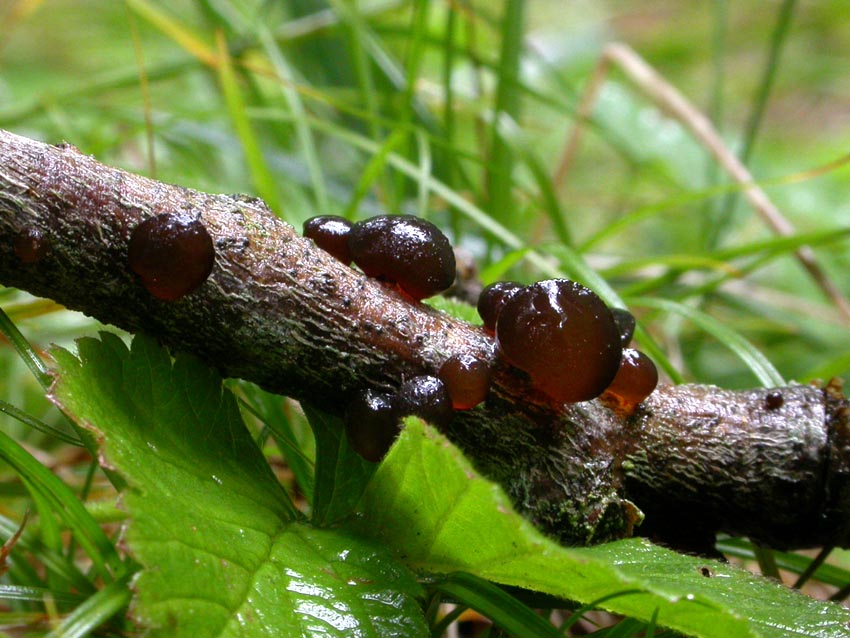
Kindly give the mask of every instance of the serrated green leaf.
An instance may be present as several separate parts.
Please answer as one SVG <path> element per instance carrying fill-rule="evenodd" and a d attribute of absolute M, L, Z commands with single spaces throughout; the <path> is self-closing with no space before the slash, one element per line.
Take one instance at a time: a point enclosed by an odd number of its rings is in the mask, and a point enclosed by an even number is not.
<path fill-rule="evenodd" d="M 402 435 L 374 476 L 361 502 L 357 528 L 393 548 L 407 564 L 419 571 L 434 573 L 464 571 L 501 584 L 517 586 L 581 602 L 592 602 L 608 596 L 603 608 L 650 622 L 657 612 L 657 624 L 703 638 L 763 637 L 768 638 L 832 637 L 847 636 L 850 611 L 833 604 L 816 601 L 763 578 L 718 562 L 681 555 L 636 538 L 592 548 L 565 548 L 548 539 L 514 511 L 501 488 L 480 476 L 454 446 L 432 428 L 410 418 Z"/>
<path fill-rule="evenodd" d="M 411 573 L 380 547 L 342 531 L 317 529 L 303 523 L 243 424 L 233 395 L 222 387 L 219 375 L 189 356 L 178 356 L 175 362 L 149 338 L 136 336 L 130 351 L 115 336 L 103 335 L 102 340 L 86 339 L 79 341 L 80 360 L 62 349 L 54 353 L 59 365 L 55 399 L 103 440 L 103 459 L 126 477 L 131 488 L 124 498 L 131 520 L 127 536 L 128 549 L 144 568 L 135 582 L 134 616 L 149 635 L 173 638 L 299 636 L 424 636 L 428 633 L 417 598 L 423 592 Z"/>

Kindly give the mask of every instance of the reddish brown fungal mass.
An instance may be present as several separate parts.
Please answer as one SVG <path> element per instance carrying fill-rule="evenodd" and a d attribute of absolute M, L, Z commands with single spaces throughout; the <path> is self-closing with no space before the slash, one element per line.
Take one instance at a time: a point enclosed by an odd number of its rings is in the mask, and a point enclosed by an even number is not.
<path fill-rule="evenodd" d="M 636 322 L 634 317 L 629 311 L 618 308 L 610 308 L 621 337 L 622 348 L 627 348 L 631 342 L 636 328 Z"/>
<path fill-rule="evenodd" d="M 784 398 L 781 392 L 776 390 L 768 392 L 765 398 L 765 403 L 768 410 L 776 410 L 780 408 L 784 405 Z"/>
<path fill-rule="evenodd" d="M 604 399 L 616 402 L 622 408 L 630 412 L 653 392 L 658 382 L 658 373 L 655 365 L 647 355 L 635 349 L 628 348 L 623 350 L 621 363 L 614 379 L 603 395 Z"/>
<path fill-rule="evenodd" d="M 515 293 L 523 288 L 521 284 L 511 281 L 499 281 L 491 284 L 485 287 L 480 294 L 477 305 L 477 309 L 479 314 L 482 319 L 485 329 L 494 334 L 498 316 L 504 305 Z"/>
<path fill-rule="evenodd" d="M 16 255 L 21 262 L 25 264 L 33 264 L 38 262 L 45 257 L 49 250 L 49 242 L 37 228 L 25 228 L 16 235 L 13 248 Z"/>
<path fill-rule="evenodd" d="M 394 408 L 392 395 L 371 390 L 366 390 L 353 399 L 346 408 L 344 422 L 347 440 L 351 448 L 364 459 L 373 462 L 379 462 L 390 448 L 400 431 L 400 420 Z"/>
<path fill-rule="evenodd" d="M 200 220 L 190 215 L 165 213 L 146 219 L 133 229 L 129 244 L 128 259 L 131 270 L 138 276 L 150 294 L 162 300 L 172 301 L 180 298 L 193 291 L 205 281 L 212 270 L 215 254 L 212 238 Z"/>
<path fill-rule="evenodd" d="M 429 222 L 410 215 L 378 216 L 355 224 L 351 231 L 348 244 L 353 261 L 366 275 L 395 283 L 407 294 L 417 300 L 432 296 L 449 288 L 455 279 L 456 267 L 454 252 L 448 240 L 438 228 Z"/>
<path fill-rule="evenodd" d="M 452 402 L 444 383 L 438 378 L 428 375 L 410 378 L 402 384 L 394 399 L 394 405 L 398 415 L 402 417 L 406 416 L 415 415 L 432 424 L 439 427 L 448 425 L 453 418 Z"/>
<path fill-rule="evenodd" d="M 452 402 L 452 407 L 457 410 L 466 410 L 474 407 L 485 400 L 490 387 L 491 371 L 489 363 L 472 355 L 467 354 L 452 356 L 444 362 L 439 371 L 438 377 L 444 384 Z"/>
<path fill-rule="evenodd" d="M 507 362 L 527 373 L 535 386 L 558 402 L 579 402 L 595 398 L 611 383 L 619 368 L 622 351 L 620 334 L 609 308 L 596 294 L 576 282 L 564 279 L 556 279 L 539 282 L 517 291 L 504 305 L 496 323 L 496 337 L 498 350 Z"/>
<path fill-rule="evenodd" d="M 312 239 L 318 247 L 324 250 L 346 265 L 350 264 L 352 260 L 351 252 L 348 245 L 349 237 L 353 224 L 345 218 L 331 215 L 312 217 L 303 223 L 303 236 Z"/>

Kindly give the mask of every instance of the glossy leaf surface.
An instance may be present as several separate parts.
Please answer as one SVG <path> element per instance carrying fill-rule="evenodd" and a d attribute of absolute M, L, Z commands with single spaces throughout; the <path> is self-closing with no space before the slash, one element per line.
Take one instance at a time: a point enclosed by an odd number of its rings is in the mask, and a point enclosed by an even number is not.
<path fill-rule="evenodd" d="M 53 352 L 60 368 L 54 394 L 56 401 L 102 440 L 105 462 L 125 476 L 130 487 L 124 498 L 132 520 L 127 533 L 128 549 L 144 568 L 134 584 L 137 596 L 132 610 L 138 623 L 156 636 L 201 638 L 207 636 L 419 636 L 427 633 L 417 597 L 422 592 L 413 575 L 377 546 L 343 531 L 317 529 L 303 522 L 245 428 L 234 399 L 216 373 L 190 357 L 178 356 L 173 365 L 167 353 L 148 338 L 136 336 L 131 351 L 115 336 L 104 334 L 102 340 L 84 339 L 78 342 L 80 359 L 61 349 Z"/>
<path fill-rule="evenodd" d="M 678 554 L 637 538 L 591 548 L 565 548 L 543 536 L 514 510 L 500 487 L 477 474 L 461 453 L 434 429 L 410 418 L 402 435 L 374 477 L 361 502 L 360 529 L 396 550 L 405 562 L 418 571 L 434 573 L 467 572 L 495 582 L 550 594 L 586 604 L 610 596 L 601 607 L 650 622 L 657 610 L 657 624 L 704 638 L 768 637 L 773 638 L 846 636 L 850 611 L 832 603 L 819 602 L 749 572 L 714 561 Z"/>

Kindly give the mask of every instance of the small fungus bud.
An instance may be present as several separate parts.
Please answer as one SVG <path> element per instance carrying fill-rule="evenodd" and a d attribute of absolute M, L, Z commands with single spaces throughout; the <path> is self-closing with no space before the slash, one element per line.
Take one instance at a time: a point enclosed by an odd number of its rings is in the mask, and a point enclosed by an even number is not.
<path fill-rule="evenodd" d="M 391 395 L 371 390 L 366 390 L 353 399 L 346 408 L 344 419 L 345 429 L 348 442 L 352 449 L 363 458 L 371 462 L 378 462 L 385 456 L 400 431 L 400 421 L 394 408 Z"/>
<path fill-rule="evenodd" d="M 384 216 L 370 218 L 354 225 L 349 236 L 349 247 L 354 262 L 366 275 L 395 283 L 410 297 L 419 300 L 432 296 L 449 288 L 453 283 L 456 273 L 456 265 L 454 252 L 447 238 L 437 227 L 425 220 L 410 215 Z"/>
<path fill-rule="evenodd" d="M 766 394 L 765 399 L 765 404 L 768 410 L 776 410 L 780 408 L 784 405 L 784 397 L 780 391 L 771 391 Z"/>
<path fill-rule="evenodd" d="M 629 311 L 618 308 L 610 308 L 611 312 L 621 337 L 622 347 L 627 348 L 631 342 L 635 331 L 636 323 L 634 316 Z"/>
<path fill-rule="evenodd" d="M 200 220 L 186 214 L 165 213 L 146 219 L 135 227 L 130 237 L 128 259 L 131 270 L 138 276 L 150 294 L 160 299 L 170 301 L 176 300 L 193 291 L 205 281 L 211 272 L 214 262 L 215 252 L 212 238 Z"/>
<path fill-rule="evenodd" d="M 412 415 L 417 416 L 437 427 L 442 427 L 448 425 L 453 417 L 452 401 L 444 384 L 440 379 L 432 376 L 418 376 L 407 380 L 401 386 L 395 398 L 394 403 L 398 415 L 402 417 Z"/>
<path fill-rule="evenodd" d="M 595 398 L 611 383 L 618 370 L 622 353 L 621 337 L 609 308 L 595 293 L 574 281 L 563 279 L 540 281 L 518 291 L 504 304 L 496 324 L 497 347 L 507 362 L 527 373 L 536 387 L 558 402 L 579 402 Z"/>
<path fill-rule="evenodd" d="M 485 287 L 480 294 L 477 305 L 478 312 L 482 319 L 485 329 L 491 333 L 495 333 L 495 328 L 498 316 L 505 304 L 515 293 L 523 288 L 521 284 L 510 281 L 499 281 L 491 284 Z"/>
<path fill-rule="evenodd" d="M 451 357 L 444 362 L 439 371 L 438 377 L 444 384 L 451 399 L 453 408 L 457 410 L 466 410 L 474 407 L 486 399 L 490 387 L 491 371 L 489 363 L 472 355 L 466 354 Z"/>
<path fill-rule="evenodd" d="M 605 391 L 602 398 L 607 402 L 614 402 L 625 412 L 630 413 L 655 390 L 658 382 L 658 374 L 656 366 L 648 356 L 637 350 L 629 348 L 623 350 L 621 363 L 618 371 L 613 381 Z"/>
<path fill-rule="evenodd" d="M 17 234 L 14 240 L 14 251 L 19 260 L 25 264 L 33 264 L 38 262 L 45 257 L 49 250 L 49 242 L 37 228 L 25 228 Z"/>
<path fill-rule="evenodd" d="M 349 237 L 353 224 L 345 218 L 331 215 L 313 217 L 305 221 L 303 225 L 303 236 L 312 239 L 318 247 L 327 252 L 346 265 L 350 264 L 352 260 L 351 254 L 348 244 Z"/>

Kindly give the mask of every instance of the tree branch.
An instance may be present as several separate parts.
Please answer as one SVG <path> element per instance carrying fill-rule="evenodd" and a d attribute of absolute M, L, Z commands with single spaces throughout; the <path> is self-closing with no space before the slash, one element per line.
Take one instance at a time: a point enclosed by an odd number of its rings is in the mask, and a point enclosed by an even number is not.
<path fill-rule="evenodd" d="M 150 180 L 102 165 L 68 145 L 52 146 L 0 131 L 0 282 L 46 297 L 131 332 L 144 331 L 172 348 L 196 354 L 226 375 L 250 380 L 271 391 L 340 410 L 354 393 L 366 387 L 395 388 L 402 377 L 435 372 L 446 358 L 468 352 L 495 364 L 494 384 L 486 405 L 459 414 L 446 432 L 485 473 L 503 485 L 520 510 L 547 532 L 569 544 L 587 544 L 630 535 L 645 511 L 647 529 L 667 540 L 706 539 L 721 529 L 776 546 L 847 545 L 850 532 L 849 403 L 835 393 L 808 386 L 782 388 L 782 405 L 767 401 L 767 390 L 731 392 L 708 386 L 662 386 L 628 419 L 595 401 L 564 406 L 553 405 L 531 389 L 522 373 L 496 360 L 493 339 L 482 330 L 407 299 L 324 253 L 274 216 L 260 200 L 237 195 L 211 195 Z M 180 211 L 197 214 L 214 239 L 216 255 L 212 276 L 199 289 L 175 303 L 150 297 L 127 266 L 127 245 L 134 226 L 155 214 Z M 25 264 L 14 249 L 16 237 L 35 229 L 49 245 L 44 257 Z"/>

